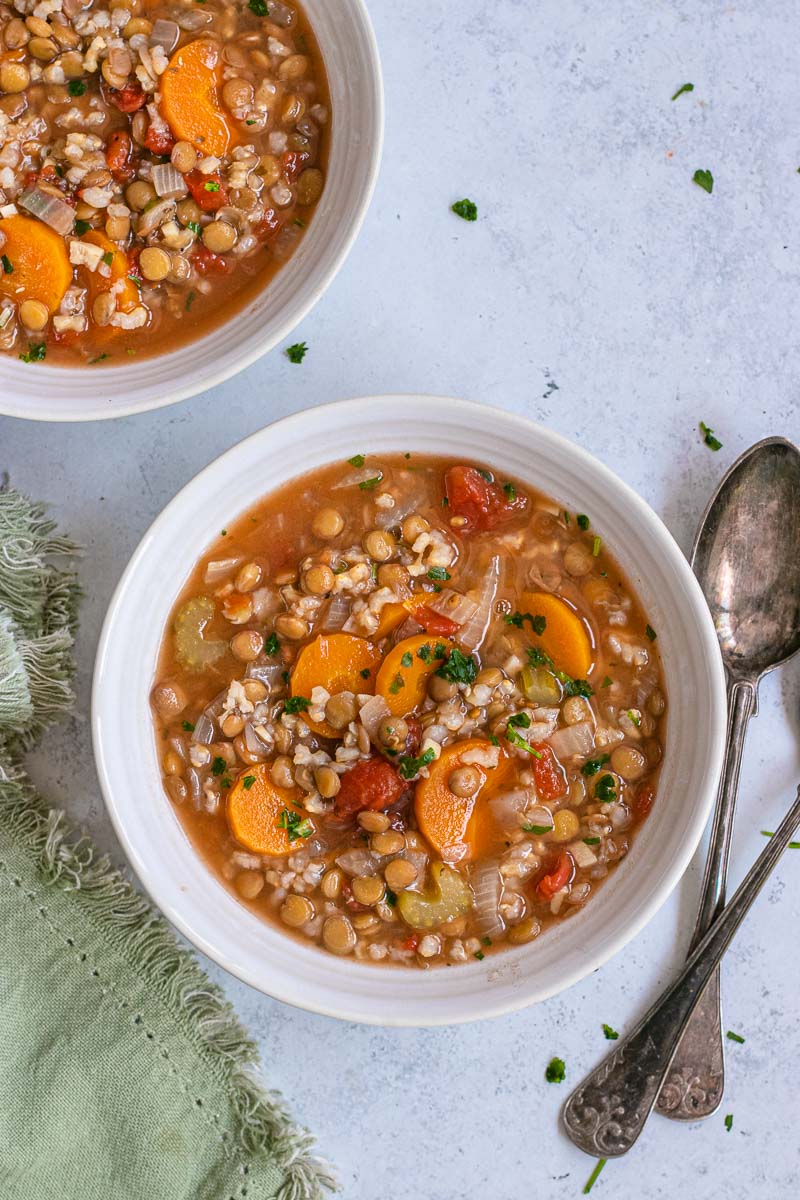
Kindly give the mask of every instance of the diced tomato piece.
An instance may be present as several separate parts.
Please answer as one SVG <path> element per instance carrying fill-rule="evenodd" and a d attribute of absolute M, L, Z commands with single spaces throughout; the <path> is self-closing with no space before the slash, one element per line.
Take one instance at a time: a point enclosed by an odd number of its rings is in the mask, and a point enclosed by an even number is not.
<path fill-rule="evenodd" d="M 203 211 L 208 212 L 215 211 L 228 203 L 228 195 L 219 173 L 204 174 L 197 169 L 184 176 L 187 185 L 194 200 Z"/>
<path fill-rule="evenodd" d="M 401 942 L 401 949 L 410 950 L 416 951 L 419 944 L 420 938 L 418 934 L 412 933 Z"/>
<path fill-rule="evenodd" d="M 102 90 L 104 97 L 120 111 L 124 113 L 133 113 L 144 107 L 147 101 L 147 95 L 138 82 L 134 81 L 126 84 L 122 89 L 109 88 L 104 86 Z"/>
<path fill-rule="evenodd" d="M 341 777 L 341 786 L 335 801 L 334 811 L 338 817 L 348 817 L 366 809 L 380 811 L 388 808 L 399 800 L 407 786 L 401 778 L 395 768 L 381 758 L 374 756 L 359 762 Z"/>
<path fill-rule="evenodd" d="M 256 227 L 254 231 L 257 237 L 264 241 L 268 241 L 272 238 L 279 232 L 283 225 L 283 221 L 275 210 L 271 208 L 266 208 L 263 217 Z"/>
<path fill-rule="evenodd" d="M 636 796 L 634 805 L 636 813 L 640 817 L 644 817 L 650 812 L 656 797 L 655 789 L 649 784 L 644 784 L 639 790 Z"/>
<path fill-rule="evenodd" d="M 106 149 L 106 160 L 108 168 L 118 182 L 126 182 L 134 176 L 134 169 L 131 163 L 133 144 L 131 136 L 123 130 L 116 130 L 110 135 Z"/>
<path fill-rule="evenodd" d="M 231 266 L 225 258 L 212 252 L 202 244 L 197 244 L 191 258 L 192 264 L 200 274 L 204 275 L 209 273 L 224 274 L 231 270 Z"/>
<path fill-rule="evenodd" d="M 539 797 L 544 800 L 553 800 L 565 794 L 568 790 L 565 773 L 550 746 L 543 743 L 533 745 L 540 757 L 531 756 L 531 763 L 535 786 Z"/>
<path fill-rule="evenodd" d="M 444 480 L 450 514 L 466 520 L 459 531 L 465 533 L 489 530 L 509 519 L 516 513 L 524 509 L 527 503 L 526 497 L 507 491 L 495 482 L 490 482 L 474 467 L 460 465 L 449 469 Z"/>
<path fill-rule="evenodd" d="M 542 899 L 548 901 L 570 881 L 574 872 L 574 861 L 569 853 L 565 851 L 560 854 L 553 871 L 541 878 L 537 886 L 537 892 Z"/>
<path fill-rule="evenodd" d="M 295 181 L 309 160 L 310 156 L 306 151 L 288 151 L 283 154 L 282 159 L 285 176 L 290 183 Z"/>
<path fill-rule="evenodd" d="M 144 146 L 156 155 L 169 155 L 176 142 L 167 125 L 157 125 L 152 121 L 145 135 Z"/>
<path fill-rule="evenodd" d="M 436 612 L 427 605 L 421 605 L 413 609 L 413 619 L 423 626 L 428 634 L 435 636 L 443 636 L 450 637 L 457 633 L 460 628 L 459 624 Z"/>

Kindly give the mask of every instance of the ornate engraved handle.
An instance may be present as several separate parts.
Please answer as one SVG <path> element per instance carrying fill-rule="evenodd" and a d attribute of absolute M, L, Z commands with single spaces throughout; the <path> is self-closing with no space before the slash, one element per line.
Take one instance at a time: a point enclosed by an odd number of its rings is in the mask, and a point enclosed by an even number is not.
<path fill-rule="evenodd" d="M 656 1107 L 660 1114 L 679 1120 L 697 1120 L 711 1115 L 720 1104 L 724 1089 L 724 1065 L 719 970 L 717 966 L 681 1037 L 667 1078 L 659 1094 Z M 716 803 L 698 915 L 689 950 L 690 955 L 724 906 L 728 862 L 742 755 L 748 723 L 757 706 L 757 689 L 750 681 L 736 681 L 729 686 L 729 714 L 725 761 Z"/>
<path fill-rule="evenodd" d="M 738 928 L 781 855 L 800 820 L 800 786 L 793 805 L 728 905 L 689 957 L 678 979 L 650 1009 L 641 1022 L 571 1094 L 562 1113 L 567 1134 L 581 1150 L 599 1157 L 616 1157 L 628 1152 L 640 1134 L 656 1100 L 683 1031 L 700 996 Z"/>

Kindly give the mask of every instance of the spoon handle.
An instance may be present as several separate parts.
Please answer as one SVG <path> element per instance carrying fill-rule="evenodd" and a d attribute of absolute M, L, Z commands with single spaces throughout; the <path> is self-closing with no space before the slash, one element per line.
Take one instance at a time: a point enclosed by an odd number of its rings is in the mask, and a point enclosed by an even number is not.
<path fill-rule="evenodd" d="M 800 786 L 793 805 L 729 903 L 689 957 L 678 979 L 664 992 L 633 1031 L 603 1061 L 568 1098 L 563 1116 L 567 1134 L 579 1148 L 596 1157 L 617 1157 L 631 1149 L 650 1114 L 683 1031 L 706 984 L 791 837 L 800 819 Z"/>
<path fill-rule="evenodd" d="M 683 1033 L 666 1080 L 657 1100 L 657 1112 L 676 1120 L 699 1120 L 715 1112 L 721 1101 L 724 1088 L 724 1062 L 719 968 L 714 972 Z M 724 766 L 716 804 L 698 914 L 689 949 L 690 955 L 724 906 L 727 873 L 742 755 L 748 722 L 756 710 L 757 694 L 755 686 L 748 681 L 736 681 L 729 686 L 729 715 Z"/>

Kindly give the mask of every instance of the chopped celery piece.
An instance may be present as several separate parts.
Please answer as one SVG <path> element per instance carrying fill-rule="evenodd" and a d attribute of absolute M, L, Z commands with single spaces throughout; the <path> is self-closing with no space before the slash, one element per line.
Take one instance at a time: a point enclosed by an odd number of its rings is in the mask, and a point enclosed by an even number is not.
<path fill-rule="evenodd" d="M 522 689 L 527 699 L 534 703 L 542 705 L 559 705 L 561 698 L 561 686 L 553 674 L 544 667 L 535 668 L 527 666 L 522 669 L 520 681 Z"/>
<path fill-rule="evenodd" d="M 404 921 L 414 929 L 431 929 L 468 912 L 473 901 L 470 887 L 458 872 L 439 862 L 431 865 L 431 885 L 424 893 L 404 891 L 398 895 L 397 908 Z"/>
<path fill-rule="evenodd" d="M 174 624 L 175 654 L 182 666 L 192 670 L 201 670 L 215 662 L 226 653 L 227 643 L 221 640 L 204 640 L 203 635 L 204 628 L 213 618 L 215 610 L 214 602 L 209 597 L 202 596 L 193 598 L 181 607 L 176 615 Z"/>

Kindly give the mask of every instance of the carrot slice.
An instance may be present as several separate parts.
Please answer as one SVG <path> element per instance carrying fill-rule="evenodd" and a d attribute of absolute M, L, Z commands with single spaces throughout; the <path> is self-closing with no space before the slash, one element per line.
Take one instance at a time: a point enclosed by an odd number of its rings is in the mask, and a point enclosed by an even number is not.
<path fill-rule="evenodd" d="M 418 593 L 401 602 L 386 604 L 381 611 L 378 627 L 372 636 L 373 640 L 378 641 L 400 626 L 407 617 L 414 616 L 415 609 L 424 605 L 431 597 L 424 593 Z"/>
<path fill-rule="evenodd" d="M 244 769 L 229 794 L 227 805 L 227 819 L 232 834 L 239 843 L 254 853 L 266 855 L 286 855 L 295 847 L 290 840 L 287 826 L 291 823 L 285 814 L 297 814 L 306 819 L 297 806 L 302 793 L 299 788 L 287 789 L 278 787 L 271 781 L 270 764 L 266 763 Z"/>
<path fill-rule="evenodd" d="M 66 291 L 72 280 L 72 269 L 64 239 L 48 226 L 33 218 L 17 214 L 0 220 L 0 231 L 5 237 L 1 252 L 12 268 L 11 272 L 0 268 L 0 293 L 20 303 L 26 300 L 37 300 L 44 304 L 51 315 L 57 310 Z"/>
<path fill-rule="evenodd" d="M 428 778 L 418 781 L 415 794 L 415 814 L 420 830 L 445 862 L 468 861 L 481 855 L 493 839 L 494 830 L 485 802 L 489 795 L 506 780 L 511 769 L 511 762 L 502 752 L 496 769 L 471 764 L 481 777 L 480 787 L 474 795 L 466 798 L 458 797 L 450 790 L 449 780 L 454 771 L 464 765 L 464 756 L 470 751 L 487 748 L 489 744 L 482 739 L 469 739 L 445 747 L 440 756 L 429 768 Z"/>
<path fill-rule="evenodd" d="M 102 232 L 95 230 L 91 230 L 84 235 L 83 240 L 99 247 L 103 250 L 105 261 L 110 267 L 110 274 L 106 275 L 96 271 L 81 270 L 88 290 L 88 309 L 90 313 L 95 299 L 101 294 L 109 291 L 116 285 L 116 308 L 122 312 L 129 313 L 140 303 L 138 288 L 129 277 L 130 268 L 127 255 Z M 95 341 L 107 340 L 117 336 L 124 331 L 113 325 L 94 326 L 93 334 Z"/>
<path fill-rule="evenodd" d="M 321 686 L 331 694 L 343 691 L 371 694 L 374 690 L 376 674 L 380 660 L 380 653 L 371 643 L 360 637 L 342 633 L 320 635 L 303 648 L 298 656 L 291 675 L 291 694 L 309 699 L 314 686 Z M 339 737 L 340 733 L 326 721 L 315 722 L 305 717 L 309 726 L 322 737 Z"/>
<path fill-rule="evenodd" d="M 552 658 L 556 668 L 576 678 L 585 679 L 592 667 L 592 643 L 586 626 L 578 614 L 556 595 L 540 592 L 523 592 L 520 597 L 520 611 L 545 618 L 546 626 L 543 633 L 535 636 L 536 645 Z"/>
<path fill-rule="evenodd" d="M 431 675 L 442 663 L 453 644 L 452 640 L 421 634 L 403 640 L 390 650 L 383 662 L 377 676 L 375 687 L 376 693 L 383 696 L 393 716 L 405 716 L 419 706 L 425 698 L 428 680 Z"/>
<path fill-rule="evenodd" d="M 222 157 L 231 145 L 237 144 L 240 139 L 228 120 L 219 100 L 219 92 L 223 79 L 223 67 L 219 44 L 208 38 L 200 38 L 187 44 L 175 52 L 161 78 L 161 113 L 169 125 L 176 140 L 189 141 L 206 155 Z"/>

